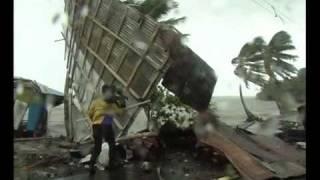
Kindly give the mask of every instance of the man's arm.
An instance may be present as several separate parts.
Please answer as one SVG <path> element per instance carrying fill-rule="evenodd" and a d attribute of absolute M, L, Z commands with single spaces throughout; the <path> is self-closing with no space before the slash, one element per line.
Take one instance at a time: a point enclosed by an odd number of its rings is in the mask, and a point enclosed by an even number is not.
<path fill-rule="evenodd" d="M 118 105 L 114 104 L 113 105 L 113 109 L 115 113 L 115 114 L 120 116 L 124 114 L 125 111 L 124 108 L 120 108 Z"/>

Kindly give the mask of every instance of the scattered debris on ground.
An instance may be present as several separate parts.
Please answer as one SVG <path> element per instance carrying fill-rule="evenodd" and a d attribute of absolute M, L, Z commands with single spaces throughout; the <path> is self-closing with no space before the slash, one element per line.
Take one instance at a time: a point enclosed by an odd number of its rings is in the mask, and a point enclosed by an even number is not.
<path fill-rule="evenodd" d="M 73 157 L 69 150 L 60 146 L 63 141 L 67 145 L 67 141 L 63 138 L 55 138 L 47 139 L 43 138 L 43 139 L 35 141 L 22 141 L 14 143 L 14 175 L 15 179 L 20 180 L 37 179 L 45 179 L 52 178 L 69 176 L 73 174 L 76 174 L 85 170 L 85 168 L 79 163 L 79 159 L 77 157 Z"/>

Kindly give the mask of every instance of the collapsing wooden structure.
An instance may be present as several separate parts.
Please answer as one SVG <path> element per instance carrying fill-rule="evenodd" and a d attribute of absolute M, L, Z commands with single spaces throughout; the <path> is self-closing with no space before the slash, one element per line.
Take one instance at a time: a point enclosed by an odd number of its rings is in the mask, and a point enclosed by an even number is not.
<path fill-rule="evenodd" d="M 90 136 L 87 120 L 85 113 L 93 100 L 100 94 L 100 90 L 103 84 L 112 84 L 119 89 L 127 88 L 129 91 L 127 104 L 129 105 L 147 101 L 155 86 L 159 84 L 160 80 L 165 76 L 164 85 L 178 96 L 187 104 L 197 109 L 203 108 L 208 105 L 211 98 L 216 81 L 216 77 L 214 71 L 199 57 L 190 49 L 181 44 L 178 45 L 179 51 L 173 51 L 169 45 L 173 37 L 179 37 L 180 33 L 173 28 L 164 27 L 148 16 L 142 14 L 136 10 L 123 4 L 117 0 L 65 0 L 65 11 L 68 16 L 68 25 L 63 34 L 66 41 L 65 57 L 67 60 L 67 71 L 65 91 L 65 110 L 66 128 L 68 136 L 75 141 L 81 141 Z M 141 121 L 148 121 L 148 117 L 144 111 L 143 107 L 136 107 L 129 110 L 125 116 L 115 121 L 116 130 L 118 135 L 126 134 L 129 130 L 135 119 L 139 119 L 141 127 Z M 199 80 L 204 87 L 200 86 L 196 92 L 192 92 L 194 82 Z M 176 68 L 186 68 L 188 64 L 188 68 L 182 74 L 176 75 L 174 72 Z M 180 57 L 186 57 L 187 54 L 189 58 L 178 59 Z M 183 79 L 172 78 L 176 76 Z M 200 103 L 195 100 L 201 99 Z M 200 70 L 201 73 L 196 73 Z"/>
<path fill-rule="evenodd" d="M 166 27 L 158 23 L 149 17 L 140 13 L 136 10 L 127 6 L 116 0 L 65 0 L 65 11 L 68 16 L 68 25 L 63 33 L 66 44 L 65 57 L 67 61 L 67 70 L 65 92 L 65 120 L 67 135 L 72 141 L 81 142 L 91 137 L 91 130 L 86 113 L 92 101 L 100 94 L 100 90 L 103 84 L 113 84 L 119 89 L 129 88 L 129 94 L 125 94 L 128 98 L 128 105 L 140 103 L 144 103 L 150 96 L 156 85 L 162 80 L 162 85 L 179 97 L 182 102 L 199 111 L 207 110 L 217 79 L 214 72 L 205 62 L 190 49 L 182 44 L 179 38 L 181 34 L 172 27 Z M 293 157 L 286 157 L 281 163 L 275 160 L 283 158 L 283 152 L 277 149 L 273 152 L 269 152 L 273 147 L 253 141 L 246 136 L 240 136 L 236 130 L 228 127 L 222 130 L 220 135 L 199 140 L 224 152 L 226 156 L 246 179 L 267 179 L 271 177 L 278 177 L 285 178 L 289 176 L 297 176 L 305 174 L 305 169 L 298 166 L 287 160 Z M 146 129 L 149 119 L 143 105 L 129 110 L 125 116 L 116 118 L 114 125 L 118 137 L 127 133 Z M 258 158 L 268 164 L 273 163 L 269 168 L 261 164 Z M 259 136 L 249 136 L 253 138 L 263 138 Z M 293 172 L 288 175 L 288 171 Z"/>

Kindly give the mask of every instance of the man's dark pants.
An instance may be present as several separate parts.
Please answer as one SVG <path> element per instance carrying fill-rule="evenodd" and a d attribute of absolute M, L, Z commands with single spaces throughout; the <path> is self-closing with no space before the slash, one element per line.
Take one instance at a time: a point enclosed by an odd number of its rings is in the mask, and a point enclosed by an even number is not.
<path fill-rule="evenodd" d="M 93 124 L 93 131 L 94 143 L 94 147 L 91 158 L 90 163 L 91 167 L 94 167 L 95 162 L 101 151 L 103 137 L 108 144 L 109 146 L 109 155 L 110 159 L 109 163 L 111 167 L 112 166 L 115 160 L 115 141 L 114 132 L 112 126 L 112 125 L 99 124 L 95 124 L 94 126 Z"/>

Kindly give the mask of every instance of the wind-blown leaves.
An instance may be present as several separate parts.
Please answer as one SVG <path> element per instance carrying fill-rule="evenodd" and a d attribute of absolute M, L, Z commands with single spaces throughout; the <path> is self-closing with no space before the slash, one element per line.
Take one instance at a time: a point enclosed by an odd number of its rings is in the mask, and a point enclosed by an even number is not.
<path fill-rule="evenodd" d="M 284 60 L 291 60 L 295 61 L 298 56 L 294 55 L 292 55 L 284 53 L 275 53 L 274 56 L 275 57 L 279 60 L 283 59 Z"/>
<path fill-rule="evenodd" d="M 150 16 L 156 20 L 158 20 L 169 13 L 172 10 L 178 8 L 178 3 L 173 0 L 146 0 L 142 1 L 132 0 L 125 0 L 122 2 L 132 7 L 137 9 L 140 13 L 146 14 Z M 177 23 L 181 23 L 185 22 L 186 18 L 187 17 L 181 17 L 177 18 L 170 18 L 166 20 L 160 21 L 160 23 L 173 26 L 179 24 Z"/>
<path fill-rule="evenodd" d="M 179 24 L 177 23 L 181 23 L 185 22 L 186 18 L 185 15 L 184 17 L 176 18 L 172 18 L 162 21 L 159 22 L 161 23 L 174 26 L 175 25 Z"/>
<path fill-rule="evenodd" d="M 272 48 L 273 49 L 278 50 L 284 47 L 285 47 L 289 46 L 290 48 L 292 41 L 290 36 L 287 32 L 283 31 L 281 31 L 279 32 L 274 35 L 269 43 L 268 47 Z"/>
<path fill-rule="evenodd" d="M 247 85 L 247 81 L 254 83 L 262 87 L 261 82 L 267 83 L 264 76 L 269 76 L 269 81 L 278 81 L 277 77 L 281 77 L 283 79 L 289 79 L 297 73 L 297 69 L 291 64 L 285 61 L 295 61 L 298 56 L 283 52 L 285 51 L 296 49 L 292 44 L 290 35 L 284 31 L 280 31 L 273 36 L 268 45 L 266 45 L 265 41 L 261 37 L 257 37 L 251 42 L 246 44 L 242 47 L 238 56 L 232 59 L 231 63 L 234 65 L 237 65 L 235 72 L 236 75 L 244 79 L 244 80 Z M 260 80 L 256 80 L 257 78 L 249 76 L 256 76 Z M 260 75 L 263 74 L 263 76 Z"/>

